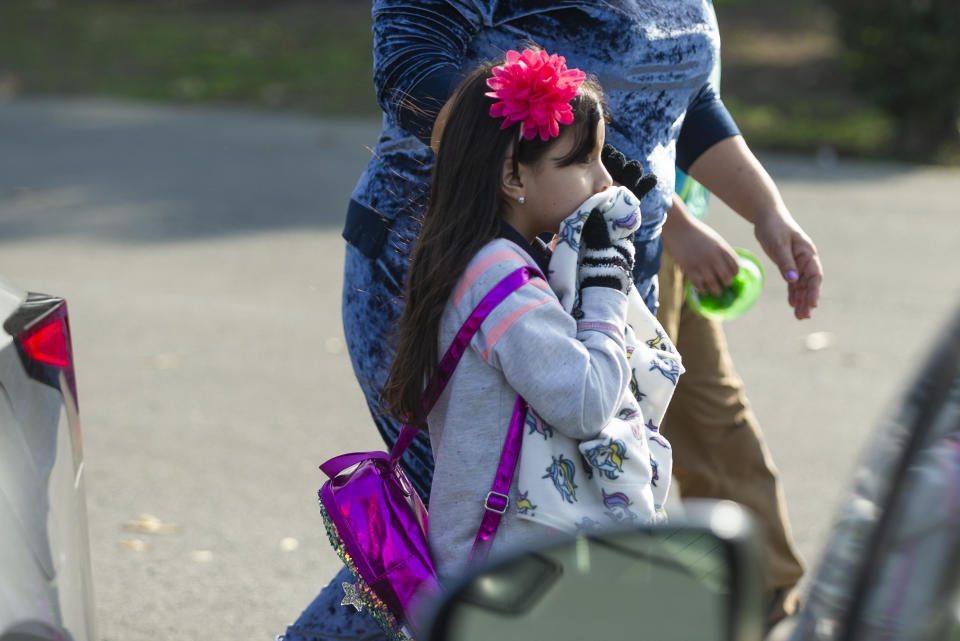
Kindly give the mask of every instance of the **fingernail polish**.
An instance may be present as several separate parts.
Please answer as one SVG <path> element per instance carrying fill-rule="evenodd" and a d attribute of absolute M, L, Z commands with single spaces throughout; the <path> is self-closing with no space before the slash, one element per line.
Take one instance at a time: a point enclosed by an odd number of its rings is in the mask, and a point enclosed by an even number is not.
<path fill-rule="evenodd" d="M 786 273 L 786 277 L 788 281 L 793 281 L 797 279 L 798 277 L 798 273 L 794 270 L 790 270 Z"/>

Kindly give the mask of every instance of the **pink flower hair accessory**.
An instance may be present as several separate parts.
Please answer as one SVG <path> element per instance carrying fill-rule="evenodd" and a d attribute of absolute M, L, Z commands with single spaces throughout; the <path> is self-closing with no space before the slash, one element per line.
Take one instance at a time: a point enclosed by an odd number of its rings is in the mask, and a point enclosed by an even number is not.
<path fill-rule="evenodd" d="M 543 142 L 559 135 L 559 125 L 573 123 L 573 114 L 570 102 L 577 94 L 586 76 L 580 69 L 567 69 L 565 58 L 556 54 L 549 55 L 544 51 L 525 50 L 521 53 L 511 50 L 506 53 L 506 62 L 492 69 L 493 77 L 487 79 L 487 85 L 494 91 L 486 92 L 485 96 L 501 99 L 490 107 L 490 115 L 495 118 L 504 117 L 500 129 L 505 129 L 517 122 L 521 123 L 521 135 L 527 139 L 533 139 L 538 133 Z"/>

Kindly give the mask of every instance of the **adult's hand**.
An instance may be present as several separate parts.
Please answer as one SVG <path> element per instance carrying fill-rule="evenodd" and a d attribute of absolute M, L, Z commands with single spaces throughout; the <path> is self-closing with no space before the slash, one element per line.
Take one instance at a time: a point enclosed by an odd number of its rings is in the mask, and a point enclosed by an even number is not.
<path fill-rule="evenodd" d="M 797 319 L 806 319 L 811 317 L 811 311 L 818 306 L 823 279 L 823 270 L 816 247 L 809 237 L 789 215 L 784 216 L 781 212 L 773 212 L 755 221 L 754 234 L 764 251 L 777 266 L 787 283 L 789 305 L 794 308 L 794 314 Z"/>
<path fill-rule="evenodd" d="M 815 245 L 793 218 L 783 201 L 780 193 L 772 179 L 748 147 L 742 137 L 738 135 L 721 140 L 702 153 L 691 165 L 688 173 L 754 226 L 754 233 L 764 251 L 777 266 L 787 285 L 788 301 L 797 319 L 810 318 L 811 310 L 818 305 L 823 279 L 823 270 Z"/>
<path fill-rule="evenodd" d="M 674 195 L 673 203 L 663 228 L 662 237 L 664 246 L 682 270 L 686 278 L 697 291 L 720 295 L 725 287 L 731 284 L 739 268 L 736 253 L 727 241 L 717 232 L 691 215 L 678 196 Z"/>

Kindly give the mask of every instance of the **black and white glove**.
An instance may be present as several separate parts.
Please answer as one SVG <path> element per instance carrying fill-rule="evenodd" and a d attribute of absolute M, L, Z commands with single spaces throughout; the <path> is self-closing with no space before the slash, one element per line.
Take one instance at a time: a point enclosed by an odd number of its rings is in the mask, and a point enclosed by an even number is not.
<path fill-rule="evenodd" d="M 578 283 L 581 289 L 588 287 L 605 287 L 617 289 L 627 295 L 633 282 L 632 272 L 634 264 L 633 232 L 639 225 L 640 220 L 637 202 L 619 188 L 613 188 L 603 193 L 612 195 L 592 209 L 582 231 Z"/>
<path fill-rule="evenodd" d="M 602 149 L 601 159 L 604 166 L 615 182 L 626 187 L 640 200 L 657 184 L 656 176 L 652 174 L 644 174 L 642 166 L 637 160 L 627 161 L 625 155 L 607 142 Z"/>

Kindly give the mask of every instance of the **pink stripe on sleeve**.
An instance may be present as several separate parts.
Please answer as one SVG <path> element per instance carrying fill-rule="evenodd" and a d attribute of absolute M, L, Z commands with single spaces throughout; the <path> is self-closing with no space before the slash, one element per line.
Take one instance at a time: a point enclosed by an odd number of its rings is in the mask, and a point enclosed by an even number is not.
<path fill-rule="evenodd" d="M 596 330 L 609 332 L 615 335 L 619 338 L 623 339 L 623 332 L 613 324 L 600 321 L 586 321 L 577 323 L 577 328 L 578 332 L 584 330 Z"/>
<path fill-rule="evenodd" d="M 455 289 L 453 301 L 458 308 L 462 300 L 465 295 L 482 273 L 495 264 L 503 262 L 508 262 L 519 267 L 526 264 L 522 257 L 514 251 L 508 250 L 502 250 L 491 253 L 469 267 Z"/>
<path fill-rule="evenodd" d="M 532 309 L 544 304 L 555 302 L 555 300 L 550 298 L 544 298 L 539 300 L 533 301 L 515 310 L 498 322 L 490 331 L 486 333 L 486 348 L 482 355 L 485 360 L 489 360 L 489 353 L 496 343 L 512 325 L 519 318 Z"/>
<path fill-rule="evenodd" d="M 545 291 L 550 291 L 550 287 L 548 283 L 543 279 L 538 277 L 528 281 L 527 285 L 533 286 Z"/>

